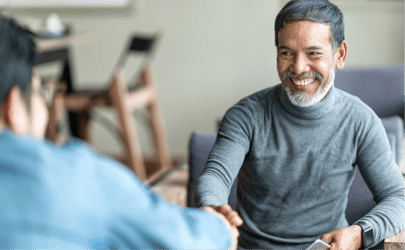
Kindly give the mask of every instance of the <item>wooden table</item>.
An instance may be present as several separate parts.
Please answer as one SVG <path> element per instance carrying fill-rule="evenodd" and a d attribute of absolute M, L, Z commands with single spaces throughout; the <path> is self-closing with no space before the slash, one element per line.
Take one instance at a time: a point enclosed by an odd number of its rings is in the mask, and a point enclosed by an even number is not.
<path fill-rule="evenodd" d="M 94 39 L 95 35 L 95 33 L 84 33 L 82 34 L 70 35 L 59 38 L 36 38 L 37 52 L 41 53 L 52 51 L 69 48 L 73 45 L 90 42 L 90 41 Z"/>
<path fill-rule="evenodd" d="M 394 250 L 399 249 L 405 249 L 405 245 L 404 230 L 394 236 L 386 239 L 384 245 L 384 249 Z"/>
<path fill-rule="evenodd" d="M 159 194 L 169 202 L 177 204 L 181 206 L 186 207 L 187 201 L 187 186 L 189 175 L 188 168 L 188 164 L 186 163 L 177 167 L 168 174 L 165 178 L 155 185 L 152 189 Z"/>

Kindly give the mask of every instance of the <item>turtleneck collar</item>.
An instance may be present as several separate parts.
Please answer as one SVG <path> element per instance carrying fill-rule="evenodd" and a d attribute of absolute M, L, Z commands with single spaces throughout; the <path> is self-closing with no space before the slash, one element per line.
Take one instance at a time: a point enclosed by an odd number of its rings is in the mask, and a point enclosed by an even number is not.
<path fill-rule="evenodd" d="M 288 97 L 286 92 L 285 92 L 282 87 L 280 83 L 277 87 L 277 93 L 278 99 L 281 105 L 286 111 L 292 115 L 302 119 L 311 120 L 319 119 L 331 112 L 333 108 L 335 102 L 335 98 L 336 93 L 335 86 L 332 87 L 326 97 L 320 102 L 314 105 L 307 107 L 302 107 L 292 104 Z"/>

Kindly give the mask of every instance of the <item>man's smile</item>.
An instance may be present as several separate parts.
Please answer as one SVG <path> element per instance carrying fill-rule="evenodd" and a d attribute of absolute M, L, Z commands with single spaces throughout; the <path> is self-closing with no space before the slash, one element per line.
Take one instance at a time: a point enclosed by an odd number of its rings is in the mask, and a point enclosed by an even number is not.
<path fill-rule="evenodd" d="M 292 84 L 294 89 L 298 90 L 299 91 L 306 91 L 310 88 L 312 88 L 313 83 L 315 83 L 317 79 L 318 78 L 303 78 L 305 79 L 299 78 L 291 78 L 290 76 L 289 80 Z"/>
<path fill-rule="evenodd" d="M 299 86 L 305 86 L 310 84 L 314 82 L 317 79 L 313 78 L 299 79 L 291 78 L 292 83 Z"/>

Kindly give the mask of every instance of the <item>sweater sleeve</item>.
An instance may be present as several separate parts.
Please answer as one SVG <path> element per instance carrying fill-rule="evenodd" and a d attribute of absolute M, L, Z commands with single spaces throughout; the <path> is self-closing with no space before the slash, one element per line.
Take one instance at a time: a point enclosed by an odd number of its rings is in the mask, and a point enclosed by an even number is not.
<path fill-rule="evenodd" d="M 150 188 L 143 185 L 134 174 L 124 167 L 120 168 L 114 167 L 117 163 L 108 164 L 108 161 L 101 161 L 98 169 L 97 174 L 101 181 L 99 186 L 102 190 L 104 202 L 99 207 L 105 211 L 104 222 L 108 230 L 108 234 L 97 240 L 105 243 L 104 247 L 113 248 L 160 249 L 226 249 L 232 246 L 232 241 L 230 233 L 224 222 L 217 216 L 196 208 L 186 208 L 167 202 L 157 194 L 151 192 Z"/>
<path fill-rule="evenodd" d="M 216 141 L 211 151 L 205 167 L 198 181 L 194 197 L 194 201 L 197 207 L 201 206 L 218 205 L 227 204 L 230 190 L 235 179 L 244 161 L 246 154 L 248 153 L 253 131 L 252 124 L 251 126 L 254 113 L 249 106 L 238 103 L 228 110 L 223 119 L 218 133 Z"/>
<path fill-rule="evenodd" d="M 360 171 L 364 179 L 372 193 L 377 205 L 366 215 L 355 223 L 361 222 L 371 226 L 374 231 L 374 242 L 377 244 L 384 239 L 392 236 L 404 229 L 404 182 L 399 168 L 395 161 L 394 156 L 390 148 L 388 139 L 381 121 L 378 117 L 374 116 L 370 123 L 372 124 L 368 130 L 364 130 L 364 133 L 360 133 L 358 150 L 357 155 L 357 163 Z"/>

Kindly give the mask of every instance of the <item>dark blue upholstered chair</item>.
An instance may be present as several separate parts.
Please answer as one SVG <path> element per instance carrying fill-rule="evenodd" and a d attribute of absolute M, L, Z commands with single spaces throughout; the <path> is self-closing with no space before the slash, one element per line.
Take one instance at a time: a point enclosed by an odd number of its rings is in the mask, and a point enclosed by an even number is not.
<path fill-rule="evenodd" d="M 335 86 L 352 94 L 357 96 L 364 102 L 370 106 L 382 120 L 385 129 L 396 161 L 399 165 L 402 150 L 404 125 L 403 120 L 404 107 L 402 103 L 402 98 L 404 79 L 404 68 L 401 64 L 400 66 L 391 67 L 360 69 L 354 69 L 338 71 L 336 75 Z M 216 133 L 196 131 L 191 136 L 189 143 L 189 174 L 187 206 L 194 207 L 193 196 L 197 181 L 202 172 L 211 149 L 216 139 Z M 349 198 L 346 213 L 347 221 L 351 224 L 369 212 L 375 205 L 372 195 L 359 171 L 356 170 L 355 178 L 349 193 Z M 237 181 L 235 180 L 230 193 L 228 202 L 234 210 L 236 206 L 236 189 Z M 220 119 L 216 122 L 220 123 Z"/>
<path fill-rule="evenodd" d="M 397 65 L 393 65 L 377 67 L 359 68 L 345 69 L 336 71 L 335 84 L 336 87 L 358 97 L 369 106 L 373 109 L 376 114 L 381 118 L 397 115 L 403 118 L 404 114 L 403 96 L 404 86 L 404 64 L 399 64 Z"/>

